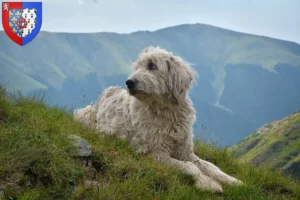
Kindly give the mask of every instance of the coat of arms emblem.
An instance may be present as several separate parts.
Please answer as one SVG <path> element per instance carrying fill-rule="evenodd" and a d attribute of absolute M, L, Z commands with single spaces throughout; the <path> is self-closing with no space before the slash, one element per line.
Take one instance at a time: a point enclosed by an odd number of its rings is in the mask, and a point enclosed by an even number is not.
<path fill-rule="evenodd" d="M 38 34 L 41 28 L 42 22 L 42 2 L 2 2 L 2 21 L 3 27 L 6 33 L 10 39 L 21 46 L 25 45 L 32 41 Z"/>

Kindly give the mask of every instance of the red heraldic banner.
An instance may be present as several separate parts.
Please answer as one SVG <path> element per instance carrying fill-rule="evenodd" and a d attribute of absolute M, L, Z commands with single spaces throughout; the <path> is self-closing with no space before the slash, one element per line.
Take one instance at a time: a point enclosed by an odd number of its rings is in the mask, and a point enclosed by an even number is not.
<path fill-rule="evenodd" d="M 12 40 L 16 43 L 22 46 L 22 38 L 15 34 L 11 28 L 10 29 L 9 18 L 9 10 L 12 9 L 22 9 L 22 2 L 7 2 L 7 4 L 6 5 L 4 1 L 3 3 L 2 10 L 2 21 L 3 27 L 6 33 L 10 38 Z"/>
<path fill-rule="evenodd" d="M 3 27 L 6 33 L 10 39 L 19 45 L 23 46 L 27 44 L 33 40 L 38 34 L 40 30 L 42 23 L 42 2 L 2 2 L 2 21 Z"/>

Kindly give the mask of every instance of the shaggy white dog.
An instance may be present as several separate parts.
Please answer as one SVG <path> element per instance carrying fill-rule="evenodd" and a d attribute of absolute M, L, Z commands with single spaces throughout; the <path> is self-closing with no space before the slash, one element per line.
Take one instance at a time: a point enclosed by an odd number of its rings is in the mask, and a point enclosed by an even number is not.
<path fill-rule="evenodd" d="M 88 126 L 111 135 L 126 139 L 136 148 L 137 152 L 144 153 L 154 156 L 159 162 L 164 163 L 170 166 L 180 168 L 186 173 L 193 176 L 196 187 L 206 190 L 222 192 L 222 188 L 221 184 L 240 184 L 241 182 L 221 171 L 218 167 L 207 161 L 201 159 L 193 152 L 193 132 L 192 128 L 195 118 L 195 111 L 188 95 L 195 73 L 190 66 L 179 57 L 175 56 L 171 53 L 159 48 L 149 47 L 141 52 L 138 59 L 134 64 L 134 71 L 126 82 L 127 90 L 117 87 L 109 87 L 102 93 L 96 103 L 85 108 L 75 111 L 75 118 Z"/>

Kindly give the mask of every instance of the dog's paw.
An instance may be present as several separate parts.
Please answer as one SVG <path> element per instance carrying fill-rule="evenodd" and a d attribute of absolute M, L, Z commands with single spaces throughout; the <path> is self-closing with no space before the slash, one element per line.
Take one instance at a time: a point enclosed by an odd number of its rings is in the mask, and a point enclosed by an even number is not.
<path fill-rule="evenodd" d="M 243 182 L 237 179 L 236 180 L 234 183 L 236 185 L 243 185 Z"/>
<path fill-rule="evenodd" d="M 222 187 L 218 182 L 214 181 L 209 181 L 205 183 L 202 182 L 204 181 L 198 180 L 195 182 L 195 186 L 199 189 L 212 192 L 219 193 L 223 193 L 223 191 Z"/>
<path fill-rule="evenodd" d="M 243 182 L 233 177 L 231 177 L 229 181 L 226 183 L 229 185 L 243 185 Z"/>

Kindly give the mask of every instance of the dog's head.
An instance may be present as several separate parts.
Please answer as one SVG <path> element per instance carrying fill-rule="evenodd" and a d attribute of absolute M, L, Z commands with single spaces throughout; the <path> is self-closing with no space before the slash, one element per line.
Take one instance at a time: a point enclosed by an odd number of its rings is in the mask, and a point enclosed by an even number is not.
<path fill-rule="evenodd" d="M 134 63 L 133 68 L 134 70 L 126 82 L 127 88 L 130 94 L 133 95 L 139 99 L 148 99 L 160 97 L 166 97 L 176 103 L 180 102 L 187 94 L 195 75 L 195 71 L 191 68 L 189 64 L 184 61 L 179 57 L 175 56 L 171 53 L 158 47 L 146 47 L 140 54 L 138 60 Z"/>

